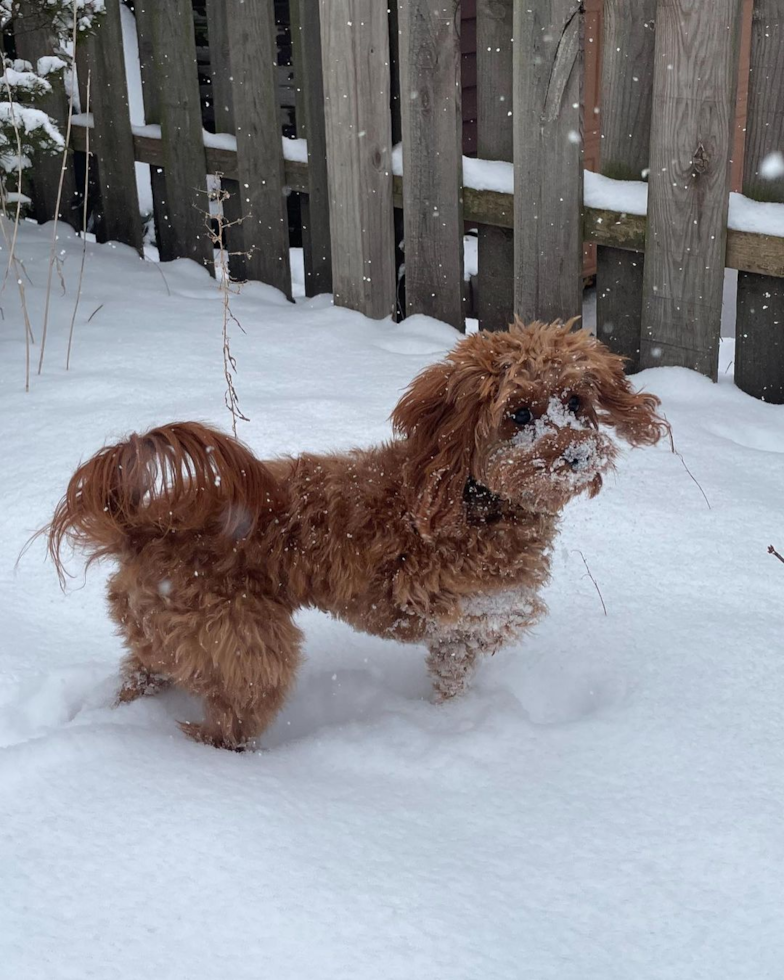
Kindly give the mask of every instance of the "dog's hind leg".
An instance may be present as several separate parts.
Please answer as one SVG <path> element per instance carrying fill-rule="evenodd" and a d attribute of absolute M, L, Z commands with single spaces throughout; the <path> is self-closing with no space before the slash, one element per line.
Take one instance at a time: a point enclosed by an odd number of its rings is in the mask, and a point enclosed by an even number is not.
<path fill-rule="evenodd" d="M 213 611 L 198 632 L 198 649 L 193 651 L 194 669 L 187 681 L 176 678 L 174 682 L 204 699 L 205 719 L 202 723 L 183 723 L 179 726 L 190 738 L 218 747 L 240 750 L 268 727 L 282 706 L 294 681 L 300 661 L 301 633 L 293 623 L 290 611 L 274 601 L 244 597 L 242 601 L 227 602 L 221 610 Z"/>

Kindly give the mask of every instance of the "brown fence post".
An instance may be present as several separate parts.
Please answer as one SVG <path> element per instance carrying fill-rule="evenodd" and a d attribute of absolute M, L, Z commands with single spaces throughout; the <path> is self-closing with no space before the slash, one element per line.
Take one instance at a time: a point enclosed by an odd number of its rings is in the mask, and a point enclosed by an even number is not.
<path fill-rule="evenodd" d="M 209 209 L 206 176 L 206 165 L 198 81 L 192 5 L 190 0 L 168 0 L 164 3 L 147 1 L 151 6 L 155 61 L 157 75 L 164 161 L 166 199 L 164 208 L 171 226 L 171 247 L 174 256 L 191 258 L 201 263 L 214 275 L 213 245 L 205 222 L 205 214 Z"/>
<path fill-rule="evenodd" d="M 477 0 L 477 121 L 478 155 L 481 159 L 513 161 L 513 0 Z M 514 239 L 512 230 L 480 225 L 478 235 L 478 283 L 477 310 L 480 328 L 486 330 L 505 330 L 512 320 L 514 312 Z"/>
<path fill-rule="evenodd" d="M 117 241 L 132 246 L 141 254 L 143 243 L 143 229 L 139 207 L 134 158 L 134 150 L 125 67 L 119 0 L 106 0 L 104 17 L 97 32 L 88 39 L 88 66 L 91 73 L 91 109 L 95 123 L 91 150 L 98 163 L 98 177 L 101 189 L 101 212 L 98 228 L 98 241 Z"/>
<path fill-rule="evenodd" d="M 745 195 L 757 200 L 784 203 L 784 167 L 779 167 L 773 153 L 784 153 L 784 0 L 755 0 L 752 30 L 751 62 L 743 191 Z M 738 282 L 735 363 L 735 382 L 742 390 L 766 401 L 784 404 L 784 279 L 740 272 Z"/>
<path fill-rule="evenodd" d="M 464 329 L 463 297 L 462 128 L 460 89 L 460 43 L 459 24 L 454 5 L 438 0 L 399 0 L 401 91 L 408 95 L 401 99 L 403 156 L 403 184 L 406 302 L 407 314 L 422 313 L 444 321 L 460 330 Z"/>
<path fill-rule="evenodd" d="M 336 304 L 358 310 L 375 319 L 395 315 L 395 279 L 391 155 L 389 48 L 387 4 L 354 0 L 321 0 L 321 25 L 328 171 L 329 175 L 334 294 Z"/>
<path fill-rule="evenodd" d="M 43 16 L 37 11 L 37 6 L 29 2 L 23 2 L 14 23 L 17 56 L 35 65 L 40 57 L 50 56 L 55 53 L 54 40 Z M 37 221 L 44 222 L 54 219 L 62 165 L 62 153 L 51 155 L 38 153 L 31 174 L 33 212 Z M 52 79 L 52 92 L 37 101 L 37 107 L 44 111 L 56 122 L 61 134 L 65 137 L 68 112 L 68 101 L 62 80 Z M 58 217 L 76 228 L 80 227 L 81 213 L 73 208 L 76 196 L 76 184 L 72 166 L 67 165 L 63 177 L 63 185 Z"/>
<path fill-rule="evenodd" d="M 297 134 L 307 139 L 309 193 L 302 198 L 303 241 L 306 296 L 332 292 L 332 265 L 324 101 L 319 0 L 290 0 L 292 7 L 292 31 L 296 22 L 298 33 L 293 39 L 295 79 L 298 91 L 297 112 Z"/>
<path fill-rule="evenodd" d="M 656 0 L 638 0 L 631 6 L 627 0 L 604 0 L 604 21 L 602 53 L 601 128 L 600 165 L 602 174 L 615 179 L 639 181 L 648 167 L 654 63 Z M 600 246 L 597 251 L 597 335 L 615 352 L 627 358 L 627 371 L 639 370 L 643 293 L 644 257 L 618 249 Z"/>
<path fill-rule="evenodd" d="M 152 14 L 152 6 L 155 0 L 138 0 L 135 6 L 135 12 L 139 53 L 143 103 L 146 124 L 160 124 L 160 115 L 157 78 L 155 69 Z M 175 258 L 171 220 L 166 207 L 166 188 L 165 173 L 160 166 L 150 165 L 150 173 L 156 241 L 160 260 L 167 261 Z"/>
<path fill-rule="evenodd" d="M 583 19 L 580 0 L 514 0 L 514 95 L 515 237 L 515 313 L 525 321 L 566 319 L 582 312 L 582 146 L 581 97 Z"/>
<path fill-rule="evenodd" d="M 733 140 L 740 26 L 740 0 L 660 0 L 657 11 L 654 84 L 650 152 L 650 171 L 640 366 L 675 365 L 697 370 L 715 380 L 717 376 L 727 232 L 728 201 Z"/>
<path fill-rule="evenodd" d="M 284 192 L 285 178 L 276 72 L 277 56 L 273 0 L 232 4 L 227 19 L 237 142 L 239 181 L 242 199 L 244 241 L 248 250 L 246 265 L 248 277 L 273 285 L 291 299 L 291 281 L 287 206 Z"/>

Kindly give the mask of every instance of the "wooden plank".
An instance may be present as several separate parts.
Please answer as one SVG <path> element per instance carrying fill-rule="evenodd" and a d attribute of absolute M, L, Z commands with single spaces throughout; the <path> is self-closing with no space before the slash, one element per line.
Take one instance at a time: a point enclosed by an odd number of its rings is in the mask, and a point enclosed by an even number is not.
<path fill-rule="evenodd" d="M 291 299 L 291 284 L 287 204 L 284 192 L 285 177 L 277 92 L 276 69 L 277 53 L 273 3 L 269 0 L 253 3 L 232 3 L 226 19 L 231 67 L 238 160 L 239 181 L 241 189 L 244 240 L 248 249 L 246 267 L 249 278 L 262 281 L 277 288 Z"/>
<path fill-rule="evenodd" d="M 332 292 L 332 261 L 324 99 L 319 0 L 291 0 L 294 50 L 294 67 L 298 90 L 298 135 L 307 138 L 308 154 L 309 194 L 303 200 L 303 228 L 306 296 Z M 297 29 L 295 33 L 294 16 L 295 9 L 297 14 Z"/>
<path fill-rule="evenodd" d="M 334 296 L 336 304 L 358 310 L 373 318 L 395 315 L 395 282 L 391 157 L 389 43 L 386 3 L 367 4 L 366 0 L 320 0 L 327 156 L 329 174 Z"/>
<path fill-rule="evenodd" d="M 152 12 L 153 0 L 137 0 L 135 11 L 139 53 L 143 103 L 146 124 L 160 124 L 160 112 L 154 55 Z M 162 164 L 150 167 L 150 175 L 153 200 L 153 213 L 156 243 L 161 261 L 168 261 L 175 258 L 173 234 L 171 220 L 166 207 L 166 184 L 165 175 Z"/>
<path fill-rule="evenodd" d="M 515 313 L 525 321 L 567 319 L 582 312 L 582 252 L 581 229 L 582 186 L 581 113 L 582 9 L 580 0 L 514 0 L 514 140 L 515 186 L 521 190 L 515 196 Z"/>
<path fill-rule="evenodd" d="M 207 0 L 207 13 L 210 59 L 211 92 L 216 132 L 235 134 L 234 102 L 227 19 L 228 15 L 227 0 Z M 244 281 L 247 277 L 246 247 L 241 194 L 239 181 L 223 175 L 221 179 L 222 190 L 229 196 L 223 201 L 223 214 L 227 224 L 224 230 L 225 243 L 230 253 L 228 260 L 231 278 L 237 281 Z"/>
<path fill-rule="evenodd" d="M 197 73 L 192 7 L 190 0 L 168 0 L 164 3 L 150 3 L 152 10 L 154 58 L 157 78 L 166 194 L 164 209 L 171 226 L 172 256 L 193 258 L 214 273 L 213 245 L 205 223 L 205 214 L 208 210 L 205 155 Z"/>
<path fill-rule="evenodd" d="M 403 173 L 406 309 L 408 314 L 422 313 L 448 323 L 460 330 L 464 329 L 463 305 L 462 126 L 460 103 L 460 37 L 453 6 L 443 4 L 442 0 L 399 0 L 401 91 L 409 94 L 401 100 L 403 155 Z"/>
<path fill-rule="evenodd" d="M 477 51 L 476 56 L 478 102 L 477 107 L 477 130 L 478 156 L 482 159 L 513 161 L 513 128 L 512 122 L 513 94 L 513 0 L 478 0 L 476 8 Z M 478 229 L 478 284 L 476 304 L 480 328 L 487 330 L 505 330 L 514 317 L 514 238 L 510 230 L 484 226 Z"/>
<path fill-rule="evenodd" d="M 637 0 L 633 6 L 626 0 L 604 0 L 602 57 L 600 170 L 605 176 L 623 180 L 639 180 L 648 167 L 653 84 L 656 0 Z M 620 250 L 602 247 L 597 250 L 597 335 L 615 352 L 627 358 L 627 371 L 639 370 L 643 293 L 643 259 Z"/>
<path fill-rule="evenodd" d="M 38 5 L 29 0 L 24 0 L 20 7 L 19 15 L 14 18 L 15 42 L 17 57 L 36 65 L 39 58 L 55 55 L 55 41 L 44 19 L 37 11 Z M 37 222 L 51 221 L 55 216 L 59 184 L 63 167 L 62 153 L 51 155 L 38 153 L 33 161 L 33 166 L 28 174 L 31 184 L 32 210 Z M 68 101 L 62 79 L 52 78 L 52 92 L 36 100 L 36 107 L 44 111 L 55 121 L 60 132 L 65 138 L 68 113 Z M 73 168 L 67 164 L 63 174 L 63 184 L 58 217 L 75 228 L 80 228 L 81 213 L 77 200 L 77 191 Z"/>
<path fill-rule="evenodd" d="M 772 154 L 784 152 L 784 0 L 756 0 L 752 28 L 751 64 L 747 118 L 746 150 L 743 193 L 757 200 L 784 202 L 784 166 L 777 172 Z M 741 389 L 754 396 L 778 404 L 784 404 L 784 280 L 741 272 L 738 283 L 735 364 L 735 382 Z"/>
<path fill-rule="evenodd" d="M 132 246 L 141 254 L 143 243 L 143 226 L 139 209 L 128 93 L 127 88 L 119 0 L 105 0 L 105 12 L 98 31 L 87 40 L 88 67 L 91 73 L 91 109 L 94 121 L 92 149 L 98 160 L 98 176 L 101 189 L 101 217 L 96 231 L 98 242 L 117 241 Z"/>
<path fill-rule="evenodd" d="M 728 202 L 740 24 L 740 0 L 660 0 L 657 10 L 655 64 L 641 355 L 640 366 L 677 365 L 697 370 L 713 379 L 717 377 L 727 231 Z"/>

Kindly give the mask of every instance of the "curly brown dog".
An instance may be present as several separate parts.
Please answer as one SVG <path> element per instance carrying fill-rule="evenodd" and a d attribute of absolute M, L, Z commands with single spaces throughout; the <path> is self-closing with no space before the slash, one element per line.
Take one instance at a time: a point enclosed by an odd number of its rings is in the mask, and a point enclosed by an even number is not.
<path fill-rule="evenodd" d="M 218 746 L 238 749 L 269 726 L 292 687 L 300 660 L 301 634 L 292 619 L 297 608 L 317 607 L 370 634 L 424 644 L 438 700 L 460 693 L 480 654 L 489 654 L 530 628 L 545 611 L 537 593 L 548 578 L 549 556 L 561 508 L 578 493 L 597 494 L 618 450 L 599 427 L 606 424 L 631 445 L 655 444 L 668 427 L 656 413 L 658 398 L 631 390 L 620 357 L 571 324 L 516 324 L 505 333 L 480 333 L 462 340 L 443 361 L 427 368 L 414 380 L 391 415 L 398 438 L 377 448 L 260 462 L 239 441 L 194 422 L 170 424 L 104 449 L 77 470 L 47 530 L 50 552 L 62 577 L 61 549 L 66 539 L 96 558 L 111 556 L 120 565 L 109 586 L 110 609 L 128 648 L 118 702 L 127 702 L 171 683 L 204 699 L 205 721 L 181 726 L 190 737 Z"/>

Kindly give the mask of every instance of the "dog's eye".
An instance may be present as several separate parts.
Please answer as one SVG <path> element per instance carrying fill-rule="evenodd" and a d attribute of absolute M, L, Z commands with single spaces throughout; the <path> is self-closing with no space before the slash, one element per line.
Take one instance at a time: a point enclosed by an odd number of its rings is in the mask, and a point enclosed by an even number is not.
<path fill-rule="evenodd" d="M 581 406 L 581 401 L 580 397 L 576 395 L 572 395 L 568 401 L 567 406 L 569 411 L 576 414 L 580 410 Z"/>
<path fill-rule="evenodd" d="M 525 407 L 520 407 L 516 411 L 512 412 L 510 416 L 517 426 L 522 426 L 528 425 L 533 420 L 533 416 L 530 410 Z"/>

